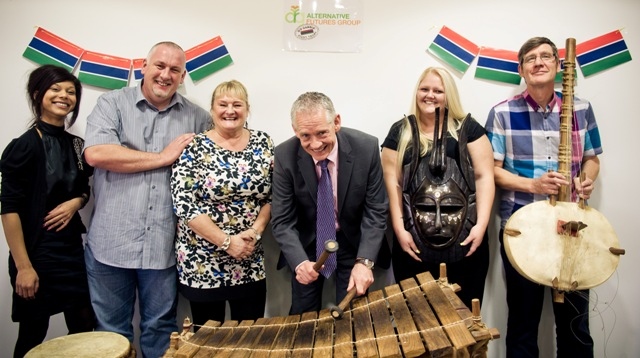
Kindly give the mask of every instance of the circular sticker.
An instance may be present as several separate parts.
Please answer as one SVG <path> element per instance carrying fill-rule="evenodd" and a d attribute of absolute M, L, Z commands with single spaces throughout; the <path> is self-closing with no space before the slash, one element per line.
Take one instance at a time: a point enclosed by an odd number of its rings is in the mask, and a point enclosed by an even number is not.
<path fill-rule="evenodd" d="M 302 40 L 307 40 L 312 39 L 318 35 L 319 29 L 317 26 L 310 24 L 306 24 L 298 26 L 295 32 L 296 37 Z"/>

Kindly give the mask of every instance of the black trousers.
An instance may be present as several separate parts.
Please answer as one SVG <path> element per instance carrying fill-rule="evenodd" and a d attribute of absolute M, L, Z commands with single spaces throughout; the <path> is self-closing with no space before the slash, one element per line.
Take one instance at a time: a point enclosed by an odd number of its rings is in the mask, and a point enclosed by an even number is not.
<path fill-rule="evenodd" d="M 42 343 L 46 336 L 49 326 L 50 316 L 44 316 L 42 317 L 33 317 L 19 322 L 19 329 L 18 338 L 15 345 L 14 352 L 14 358 L 22 358 L 28 351 Z M 77 307 L 64 311 L 65 322 L 67 326 L 69 334 L 93 331 L 95 327 L 95 316 L 91 305 L 84 307 Z"/>
<path fill-rule="evenodd" d="M 486 278 L 489 266 L 489 241 L 486 233 L 483 241 L 472 255 L 454 263 L 447 263 L 447 274 L 448 282 L 458 284 L 461 288 L 457 295 L 469 309 L 471 307 L 471 303 L 473 299 L 478 298 L 482 303 Z M 410 255 L 403 251 L 394 235 L 392 254 L 392 262 L 394 273 L 394 277 L 397 283 L 405 279 L 413 277 L 418 274 L 429 271 L 435 279 L 438 279 L 440 274 L 440 262 L 420 262 L 413 259 Z"/>

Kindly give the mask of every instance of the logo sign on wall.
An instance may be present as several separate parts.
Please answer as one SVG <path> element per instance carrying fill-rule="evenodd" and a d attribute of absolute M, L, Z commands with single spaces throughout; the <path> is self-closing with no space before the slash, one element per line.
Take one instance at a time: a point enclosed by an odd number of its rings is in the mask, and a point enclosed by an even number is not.
<path fill-rule="evenodd" d="M 290 51 L 329 52 L 361 52 L 363 43 L 363 9 L 362 0 L 326 0 L 322 1 L 310 0 L 284 0 L 282 20 L 283 24 L 283 37 L 284 49 Z"/>

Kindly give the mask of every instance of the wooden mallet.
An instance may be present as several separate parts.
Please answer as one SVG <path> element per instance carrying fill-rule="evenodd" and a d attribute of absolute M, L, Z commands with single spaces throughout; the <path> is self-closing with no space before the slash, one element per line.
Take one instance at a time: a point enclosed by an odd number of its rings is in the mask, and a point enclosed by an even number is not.
<path fill-rule="evenodd" d="M 342 319 L 345 310 L 349 306 L 351 301 L 355 297 L 356 293 L 356 287 L 354 286 L 348 291 L 346 295 L 343 299 L 338 306 L 333 306 L 330 308 L 330 312 L 331 316 L 335 319 Z"/>
<path fill-rule="evenodd" d="M 337 241 L 333 240 L 327 240 L 324 246 L 324 250 L 316 261 L 313 267 L 316 272 L 320 271 L 325 261 L 326 261 L 330 254 L 337 252 L 339 247 Z"/>

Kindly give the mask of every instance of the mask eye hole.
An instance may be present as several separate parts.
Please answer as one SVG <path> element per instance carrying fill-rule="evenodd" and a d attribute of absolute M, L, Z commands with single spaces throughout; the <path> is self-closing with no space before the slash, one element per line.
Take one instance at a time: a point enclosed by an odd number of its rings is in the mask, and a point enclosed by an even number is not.
<path fill-rule="evenodd" d="M 464 207 L 462 206 L 441 206 L 440 208 L 441 214 L 445 214 L 449 215 L 450 214 L 454 214 L 459 212 L 463 210 Z"/>

